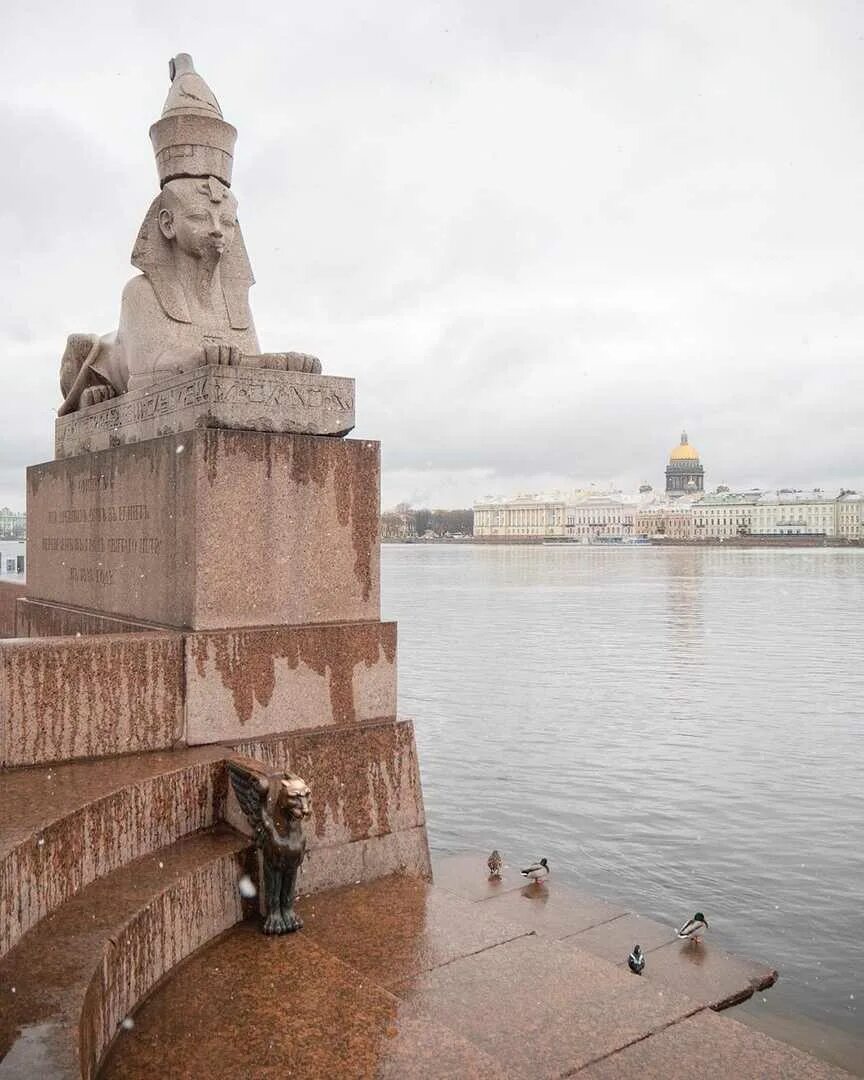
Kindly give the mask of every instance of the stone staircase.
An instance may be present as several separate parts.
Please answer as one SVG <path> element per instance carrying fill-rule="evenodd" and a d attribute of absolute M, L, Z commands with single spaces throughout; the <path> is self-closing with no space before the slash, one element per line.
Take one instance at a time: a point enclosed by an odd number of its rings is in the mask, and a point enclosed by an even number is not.
<path fill-rule="evenodd" d="M 299 732 L 218 745 L 0 771 L 0 1079 L 96 1077 L 102 1059 L 124 1019 L 164 976 L 203 944 L 257 910 L 257 901 L 243 901 L 237 883 L 242 876 L 258 877 L 257 856 L 248 837 L 226 822 L 246 825 L 228 790 L 226 761 L 231 755 L 253 756 L 287 770 L 293 768 L 310 781 L 316 794 L 308 828 L 309 848 L 299 884 L 306 893 L 380 876 L 400 867 L 414 876 L 430 874 L 411 722 L 385 718 L 364 724 Z"/>
<path fill-rule="evenodd" d="M 0 1063 L 0 1077 L 92 1077 L 123 1020 L 156 983 L 190 953 L 243 918 L 244 911 L 236 880 L 254 864 L 248 840 L 225 825 L 196 832 L 101 876 L 61 904 L 0 961 L 3 1007 L 0 1017 L 0 1046 L 6 1055 Z"/>
<path fill-rule="evenodd" d="M 224 766 L 230 753 L 254 754 L 274 764 L 303 761 L 308 773 L 316 758 L 315 731 L 244 743 L 12 771 L 0 777 L 3 953 L 0 965 L 0 1080 L 211 1076 L 230 1078 L 285 1077 L 553 1077 L 583 1074 L 587 1078 L 642 1076 L 829 1080 L 849 1075 L 716 1012 L 774 983 L 776 971 L 704 944 L 695 949 L 676 942 L 670 929 L 553 881 L 530 887 L 511 869 L 490 883 L 481 856 L 456 856 L 437 863 L 434 887 L 424 880 L 410 838 L 421 833 L 393 771 L 377 798 L 369 790 L 382 782 L 363 769 L 362 742 L 371 761 L 394 762 L 411 726 L 383 720 L 377 729 L 343 730 L 344 750 L 327 761 L 334 776 L 316 778 L 322 798 L 310 831 L 312 852 L 301 879 L 304 932 L 281 939 L 264 938 L 237 886 L 243 874 L 257 879 L 257 859 L 248 839 L 222 820 L 231 816 Z M 643 978 L 626 971 L 626 953 L 638 938 L 649 956 Z M 405 875 L 383 877 L 397 844 L 406 854 Z M 358 828 L 355 802 L 368 799 L 369 812 Z M 331 819 L 341 799 L 344 817 Z"/>

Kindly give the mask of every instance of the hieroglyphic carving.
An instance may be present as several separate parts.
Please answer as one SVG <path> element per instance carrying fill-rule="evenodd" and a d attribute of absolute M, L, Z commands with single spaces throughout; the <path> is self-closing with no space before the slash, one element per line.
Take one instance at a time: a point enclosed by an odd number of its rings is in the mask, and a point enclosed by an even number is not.
<path fill-rule="evenodd" d="M 56 456 L 63 457 L 192 429 L 202 424 L 255 430 L 341 436 L 350 431 L 354 423 L 354 384 L 352 379 L 274 370 L 210 365 L 189 376 L 174 376 L 153 389 L 142 389 L 59 418 L 56 423 Z"/>

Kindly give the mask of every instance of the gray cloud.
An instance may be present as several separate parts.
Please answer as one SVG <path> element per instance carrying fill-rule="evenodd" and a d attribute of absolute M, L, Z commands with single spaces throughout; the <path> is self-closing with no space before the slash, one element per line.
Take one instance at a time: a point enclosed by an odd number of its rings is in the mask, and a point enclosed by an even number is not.
<path fill-rule="evenodd" d="M 207 16 L 163 2 L 88 5 L 75 12 L 45 1 L 6 13 L 6 54 L 0 67 L 0 138 L 9 155 L 3 171 L 0 342 L 7 378 L 0 403 L 0 503 L 23 504 L 23 466 L 50 456 L 57 362 L 66 333 L 112 328 L 134 236 L 157 183 L 147 133 L 167 91 L 167 57 L 178 49 L 190 50 L 240 134 L 234 185 L 256 277 L 253 302 L 262 345 L 316 351 L 329 371 L 358 378 L 358 435 L 383 440 L 384 503 L 406 498 L 452 506 L 489 493 L 596 482 L 660 482 L 665 456 L 685 424 L 713 483 L 864 486 L 864 256 L 861 141 L 864 17 L 857 8 L 760 1 L 744 5 L 621 2 L 598 5 L 490 0 L 435 5 L 260 4 L 247 16 L 223 0 L 209 3 Z"/>

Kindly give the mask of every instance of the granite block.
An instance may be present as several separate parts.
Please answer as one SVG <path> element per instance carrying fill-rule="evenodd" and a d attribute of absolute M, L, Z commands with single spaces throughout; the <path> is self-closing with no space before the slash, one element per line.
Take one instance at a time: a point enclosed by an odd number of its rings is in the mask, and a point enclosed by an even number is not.
<path fill-rule="evenodd" d="M 615 963 L 626 964 L 628 955 L 635 944 L 640 944 L 646 955 L 652 950 L 676 940 L 674 929 L 633 913 L 629 913 L 564 938 L 564 942 L 571 943 Z"/>
<path fill-rule="evenodd" d="M 520 924 L 542 936 L 555 939 L 562 938 L 594 926 L 606 923 L 626 913 L 626 909 L 572 889 L 550 878 L 542 882 L 531 883 L 518 890 L 509 890 L 482 903 L 491 914 Z"/>
<path fill-rule="evenodd" d="M 405 1002 L 403 1015 L 433 1020 L 455 1029 L 507 1068 L 513 1076 L 538 1079 L 563 1076 L 693 1013 L 700 1007 L 684 996 L 659 989 L 588 953 L 562 948 L 560 944 L 530 934 L 487 949 L 395 984 L 391 990 Z M 485 916 L 493 902 L 476 905 Z"/>
<path fill-rule="evenodd" d="M 355 723 L 396 714 L 396 626 L 392 623 L 366 622 L 362 623 L 199 632 L 186 634 L 186 679 L 187 739 L 190 744 L 234 740 L 330 725 Z"/>
<path fill-rule="evenodd" d="M 379 448 L 376 442 L 216 429 L 197 430 L 38 465 L 28 469 L 28 596 L 118 617 L 186 629 L 344 622 L 379 618 L 379 577 L 378 516 Z"/>
<path fill-rule="evenodd" d="M 463 853 L 455 855 L 433 857 L 433 877 L 436 887 L 441 888 L 471 901 L 482 901 L 512 890 L 518 890 L 526 887 L 526 879 L 522 877 L 518 866 L 511 866 L 505 860 L 500 877 L 491 878 L 487 864 L 488 854 L 470 853 Z"/>
<path fill-rule="evenodd" d="M 97 612 L 54 603 L 23 598 L 18 600 L 16 618 L 17 636 L 24 637 L 85 636 L 104 634 L 135 633 L 152 632 L 156 630 L 169 630 L 171 628 L 155 624 L 109 616 Z"/>
<path fill-rule="evenodd" d="M 850 1080 L 850 1074 L 747 1027 L 729 1018 L 703 1011 L 593 1064 L 578 1075 L 585 1080 L 667 1080 L 673 1076 L 676 1080 L 774 1080 Z"/>
<path fill-rule="evenodd" d="M 383 986 L 392 986 L 411 977 L 526 934 L 523 928 L 492 917 L 472 903 L 416 880 L 396 875 L 365 885 L 330 891 L 304 900 L 299 909 L 305 921 L 305 933 L 317 944 Z"/>
<path fill-rule="evenodd" d="M 27 585 L 22 581 L 0 580 L 0 638 L 15 638 L 18 633 L 16 622 L 16 610 L 17 602 L 27 594 Z"/>
<path fill-rule="evenodd" d="M 221 428 L 316 435 L 345 436 L 354 426 L 354 379 L 248 365 L 247 366 L 203 365 L 190 372 L 170 375 L 156 385 L 127 392 L 119 397 L 59 417 L 55 422 L 55 456 L 59 459 L 201 428 Z"/>
<path fill-rule="evenodd" d="M 283 938 L 263 939 L 254 927 L 245 923 L 194 956 L 153 994 L 136 1013 L 134 1030 L 120 1034 L 101 1073 L 104 1080 L 145 1080 L 164 1073 L 166 1046 L 170 1046 L 176 1075 L 271 1078 L 300 1077 L 337 1077 L 342 1080 L 462 1080 L 466 1077 L 502 1078 L 508 1075 L 506 1069 L 458 1034 L 429 1020 L 403 1017 L 397 999 L 313 943 L 305 933 Z"/>
<path fill-rule="evenodd" d="M 700 1003 L 716 1009 L 722 1009 L 745 1000 L 757 990 L 767 989 L 777 981 L 778 972 L 761 963 L 727 954 L 703 940 L 698 943 L 676 941 L 652 950 L 646 958 L 645 977 L 684 993 Z"/>
<path fill-rule="evenodd" d="M 316 847 L 313 841 L 309 848 L 298 878 L 298 887 L 305 896 L 346 885 L 369 882 L 397 873 L 413 878 L 429 880 L 430 874 L 429 857 L 425 826 L 419 826 L 334 846 Z"/>
<path fill-rule="evenodd" d="M 179 634 L 149 633 L 72 638 L 16 639 L 0 642 L 0 764 L 16 766 L 160 749 L 174 745 L 183 731 L 183 643 Z"/>

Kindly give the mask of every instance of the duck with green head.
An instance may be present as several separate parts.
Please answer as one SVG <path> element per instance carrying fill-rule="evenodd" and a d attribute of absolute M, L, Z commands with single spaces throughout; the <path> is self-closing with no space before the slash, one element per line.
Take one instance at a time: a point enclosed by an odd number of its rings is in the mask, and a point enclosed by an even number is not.
<path fill-rule="evenodd" d="M 683 924 L 676 932 L 679 939 L 698 942 L 700 936 L 708 927 L 707 920 L 702 912 L 696 912 L 693 917 Z"/>

